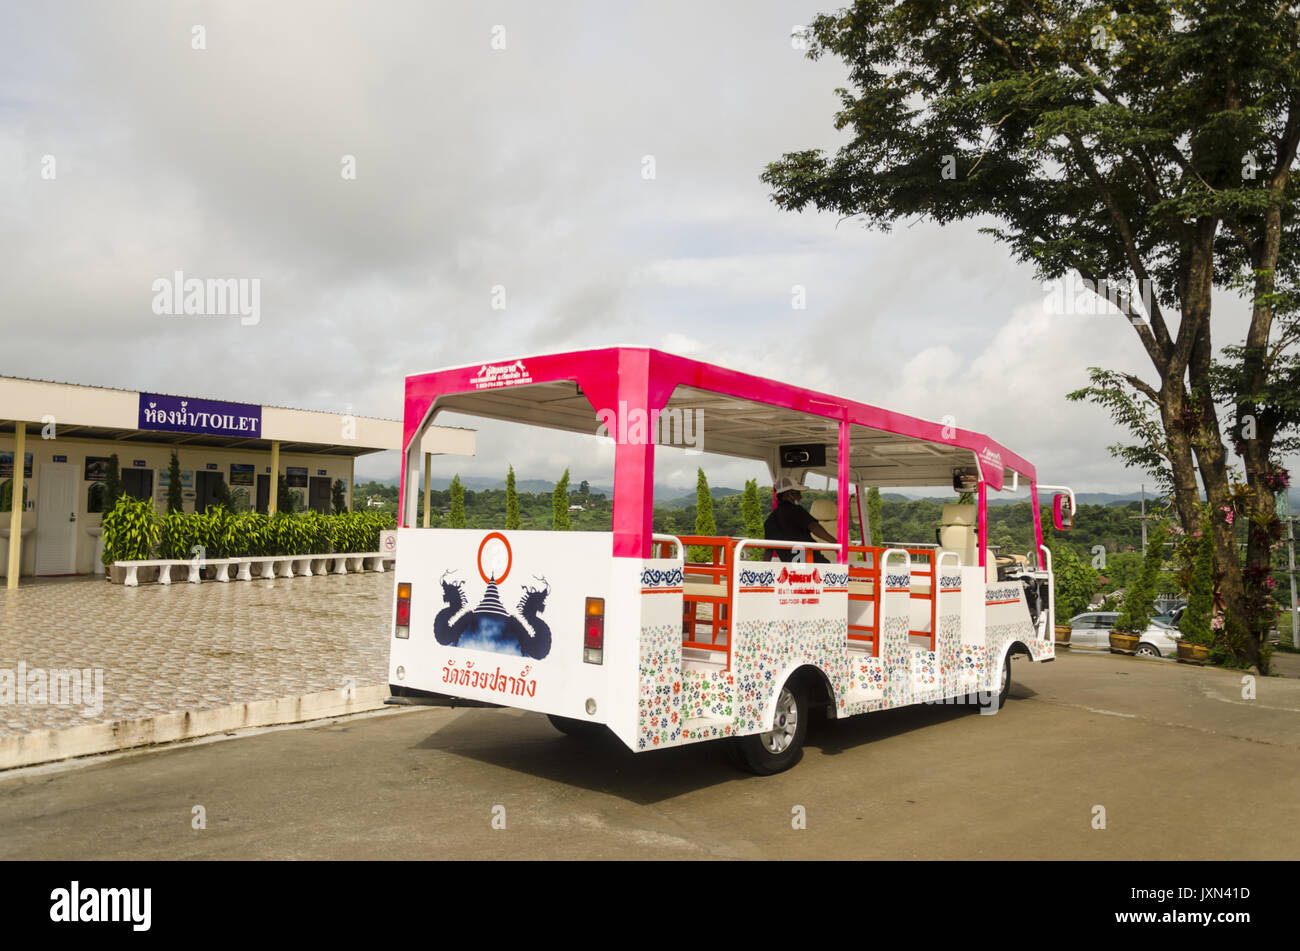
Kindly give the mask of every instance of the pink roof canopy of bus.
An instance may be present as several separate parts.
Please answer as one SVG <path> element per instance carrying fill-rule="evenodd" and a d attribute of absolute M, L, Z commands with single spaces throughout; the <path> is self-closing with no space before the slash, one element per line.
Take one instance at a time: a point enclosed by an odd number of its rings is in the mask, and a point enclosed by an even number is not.
<path fill-rule="evenodd" d="M 953 467 L 977 466 L 988 487 L 1000 491 L 1007 473 L 1016 472 L 1028 481 L 1037 481 L 1033 465 L 985 435 L 652 349 L 617 347 L 528 357 L 417 374 L 406 378 L 403 444 L 406 448 L 435 412 L 451 412 L 594 435 L 602 421 L 613 422 L 615 441 L 636 440 L 651 416 L 664 416 L 665 433 L 685 412 L 695 413 L 701 451 L 763 461 L 778 467 L 777 450 L 780 445 L 818 443 L 826 446 L 826 464 L 801 471 L 837 477 L 840 421 L 848 421 L 850 482 L 879 486 L 950 485 Z"/>

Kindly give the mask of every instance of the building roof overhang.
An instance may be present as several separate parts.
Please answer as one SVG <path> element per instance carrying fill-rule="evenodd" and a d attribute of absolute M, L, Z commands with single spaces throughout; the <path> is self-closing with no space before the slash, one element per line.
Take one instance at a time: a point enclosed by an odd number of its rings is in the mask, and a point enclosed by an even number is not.
<path fill-rule="evenodd" d="M 103 441 L 107 444 L 163 444 L 172 446 L 241 449 L 270 452 L 274 441 L 279 443 L 280 452 L 353 457 L 402 448 L 401 421 L 258 404 L 240 404 L 257 410 L 260 432 L 224 434 L 187 432 L 140 426 L 144 416 L 142 396 L 201 402 L 200 398 L 150 393 L 114 388 L 0 376 L 0 435 L 13 435 L 18 420 L 26 423 L 29 434 L 52 423 L 56 437 Z M 475 450 L 474 430 L 455 427 L 432 427 L 423 444 L 424 451 L 472 455 Z M 209 404 L 230 402 L 218 400 L 201 400 Z"/>

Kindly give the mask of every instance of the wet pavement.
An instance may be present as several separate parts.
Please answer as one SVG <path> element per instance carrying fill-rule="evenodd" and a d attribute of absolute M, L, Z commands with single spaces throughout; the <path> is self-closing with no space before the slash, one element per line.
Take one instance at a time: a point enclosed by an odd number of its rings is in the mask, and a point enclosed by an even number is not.
<path fill-rule="evenodd" d="M 280 698 L 344 687 L 349 677 L 357 687 L 387 682 L 388 627 L 395 574 L 369 572 L 244 582 L 159 585 L 126 588 L 95 577 L 31 583 L 27 578 L 16 592 L 0 588 L 0 736 L 184 711 L 213 709 L 239 703 Z M 54 703 L 40 695 L 21 697 L 16 682 L 52 683 L 52 670 L 102 671 L 102 696 L 97 704 L 83 692 L 79 703 Z M 95 673 L 84 684 L 90 690 Z"/>

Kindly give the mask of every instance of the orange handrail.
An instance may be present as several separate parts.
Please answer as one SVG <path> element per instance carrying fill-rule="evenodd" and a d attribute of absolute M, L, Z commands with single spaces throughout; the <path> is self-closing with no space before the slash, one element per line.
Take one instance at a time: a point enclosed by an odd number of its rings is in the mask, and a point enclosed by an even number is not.
<path fill-rule="evenodd" d="M 849 625 L 848 639 L 872 642 L 872 656 L 879 656 L 880 643 L 879 632 L 882 589 L 881 584 L 881 557 L 887 548 L 859 545 L 848 545 L 850 556 L 856 552 L 871 556 L 871 566 L 849 560 L 849 579 L 868 580 L 873 583 L 873 593 L 869 595 L 849 593 L 849 601 L 865 601 L 873 603 L 872 625 Z M 933 549 L 904 549 L 910 557 L 923 557 L 927 560 L 930 583 L 930 594 L 908 592 L 911 599 L 930 600 L 930 629 L 928 633 L 931 651 L 935 649 L 937 616 L 937 551 Z M 928 632 L 911 630 L 909 624 L 909 634 L 924 637 Z"/>
<path fill-rule="evenodd" d="M 683 646 L 714 651 L 725 654 L 725 669 L 731 669 L 733 636 L 732 627 L 734 587 L 731 576 L 734 560 L 734 550 L 739 540 L 731 537 L 715 536 L 695 536 L 679 535 L 678 539 L 687 549 L 688 560 L 690 547 L 708 547 L 712 553 L 709 563 L 685 561 L 684 570 L 684 586 L 687 575 L 706 576 L 715 584 L 722 584 L 725 590 L 723 594 L 697 594 L 683 593 Z M 706 603 L 712 606 L 712 617 L 706 622 L 696 620 L 697 606 Z M 697 639 L 697 625 L 707 623 L 712 640 L 708 643 Z M 726 642 L 723 646 L 717 643 L 720 634 L 725 634 Z"/>
<path fill-rule="evenodd" d="M 905 549 L 910 557 L 923 556 L 928 560 L 929 568 L 930 590 L 929 595 L 909 593 L 910 599 L 930 600 L 930 629 L 929 634 L 930 648 L 933 652 L 936 648 L 937 598 L 937 577 L 936 573 L 938 549 Z M 926 632 L 922 631 L 913 631 L 909 629 L 909 634 L 919 636 L 925 636 Z M 911 581 L 909 577 L 909 587 Z"/>
<path fill-rule="evenodd" d="M 848 564 L 849 581 L 866 579 L 872 582 L 872 595 L 855 594 L 850 591 L 847 596 L 849 601 L 865 601 L 873 603 L 871 625 L 849 625 L 848 639 L 872 642 L 872 655 L 879 657 L 880 639 L 878 635 L 880 622 L 881 570 L 881 557 L 886 549 L 882 547 L 877 547 L 862 545 L 849 545 L 848 549 L 850 560 Z M 854 562 L 851 555 L 856 552 L 864 555 L 864 562 Z M 870 555 L 870 565 L 865 564 L 867 554 Z"/>

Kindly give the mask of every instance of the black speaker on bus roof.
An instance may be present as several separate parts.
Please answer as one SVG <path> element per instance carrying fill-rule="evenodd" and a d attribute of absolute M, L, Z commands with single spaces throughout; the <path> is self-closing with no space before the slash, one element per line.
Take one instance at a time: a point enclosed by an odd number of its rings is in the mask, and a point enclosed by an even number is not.
<path fill-rule="evenodd" d="M 796 444 L 779 446 L 779 452 L 782 468 L 820 468 L 826 466 L 826 447 L 822 444 Z"/>

